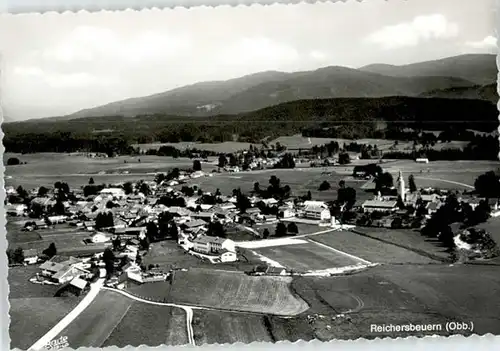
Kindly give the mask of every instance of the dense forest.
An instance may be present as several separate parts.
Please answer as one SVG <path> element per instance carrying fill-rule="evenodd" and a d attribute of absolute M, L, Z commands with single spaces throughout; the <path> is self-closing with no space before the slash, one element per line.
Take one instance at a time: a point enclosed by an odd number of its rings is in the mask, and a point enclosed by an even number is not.
<path fill-rule="evenodd" d="M 369 138 L 386 138 L 406 140 L 416 137 L 413 131 L 409 135 L 406 129 L 446 131 L 450 137 L 461 136 L 461 140 L 472 141 L 472 136 L 465 131 L 471 129 L 483 132 L 492 132 L 498 127 L 498 110 L 494 104 L 481 100 L 466 100 L 431 98 L 386 97 L 382 98 L 346 98 L 303 100 L 286 103 L 243 114 L 206 117 L 183 117 L 158 114 L 129 117 L 118 116 L 85 118 L 63 121 L 45 119 L 20 122 L 4 123 L 2 127 L 5 134 L 3 142 L 7 152 L 31 153 L 36 152 L 69 152 L 80 151 L 128 153 L 135 152 L 131 146 L 135 143 L 194 141 L 208 143 L 230 141 L 244 141 L 257 143 L 264 138 L 271 139 L 280 136 L 301 133 L 306 136 L 323 136 L 352 139 Z"/>

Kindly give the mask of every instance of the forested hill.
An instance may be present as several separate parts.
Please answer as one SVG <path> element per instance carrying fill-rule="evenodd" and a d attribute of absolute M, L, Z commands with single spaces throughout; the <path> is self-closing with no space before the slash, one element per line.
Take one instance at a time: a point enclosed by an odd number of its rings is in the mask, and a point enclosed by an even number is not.
<path fill-rule="evenodd" d="M 232 115 L 220 115 L 209 117 L 194 117 L 171 116 L 158 114 L 131 118 L 121 117 L 84 118 L 70 121 L 57 121 L 43 120 L 9 123 L 2 125 L 5 134 L 4 143 L 7 151 L 23 149 L 29 145 L 36 149 L 49 137 L 52 143 L 64 144 L 74 139 L 91 140 L 110 138 L 120 139 L 130 143 L 192 141 L 215 142 L 238 140 L 245 140 L 255 142 L 263 138 L 294 134 L 311 127 L 332 127 L 332 137 L 358 138 L 371 137 L 384 137 L 384 129 L 396 130 L 408 127 L 425 130 L 470 129 L 487 132 L 495 130 L 498 125 L 498 111 L 496 105 L 488 101 L 471 99 L 465 100 L 434 98 L 386 97 L 382 98 L 348 98 L 301 100 L 282 104 L 247 113 Z"/>
<path fill-rule="evenodd" d="M 453 95 L 454 89 L 469 88 L 495 83 L 497 76 L 496 55 L 477 54 L 459 56 L 401 66 L 378 64 L 366 66 L 358 69 L 338 66 L 325 67 L 310 71 L 294 72 L 280 72 L 272 71 L 262 72 L 223 81 L 201 82 L 147 96 L 130 98 L 79 111 L 69 115 L 55 118 L 65 120 L 80 118 L 119 115 L 133 117 L 142 114 L 160 113 L 173 115 L 194 116 L 207 116 L 219 114 L 235 114 L 252 111 L 282 103 L 298 100 L 324 98 L 344 98 L 402 96 L 416 97 L 436 91 L 446 91 L 446 98 L 461 98 L 461 94 Z"/>

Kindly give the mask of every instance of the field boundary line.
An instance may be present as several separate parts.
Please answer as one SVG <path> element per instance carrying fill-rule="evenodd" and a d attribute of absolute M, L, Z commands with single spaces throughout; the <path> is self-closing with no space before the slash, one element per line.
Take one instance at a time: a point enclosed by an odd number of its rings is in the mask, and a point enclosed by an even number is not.
<path fill-rule="evenodd" d="M 396 243 L 367 234 L 359 231 L 355 229 L 351 229 L 350 231 L 355 234 L 385 243 L 391 245 L 408 250 L 425 257 L 444 263 L 452 263 L 453 261 L 452 260 L 448 258 L 444 258 L 427 252 L 426 251 L 410 247 L 406 245 Z"/>
<path fill-rule="evenodd" d="M 359 261 L 367 265 L 372 265 L 375 263 L 366 260 L 362 258 L 356 256 L 337 249 L 322 243 L 318 241 L 313 239 L 308 239 L 312 242 L 320 246 L 322 246 L 328 249 L 338 253 L 342 255 L 346 256 L 357 261 Z"/>
<path fill-rule="evenodd" d="M 473 186 L 463 183 L 449 180 L 436 178 L 423 177 L 415 176 L 415 179 L 429 180 L 434 181 L 439 181 L 452 184 L 463 186 L 470 189 L 474 189 L 474 186 Z"/>

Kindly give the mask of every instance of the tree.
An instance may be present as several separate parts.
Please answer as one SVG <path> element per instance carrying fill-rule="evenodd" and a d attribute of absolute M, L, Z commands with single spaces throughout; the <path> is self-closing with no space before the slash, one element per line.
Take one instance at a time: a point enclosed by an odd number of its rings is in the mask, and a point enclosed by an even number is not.
<path fill-rule="evenodd" d="M 146 196 L 150 195 L 151 194 L 151 190 L 148 184 L 144 182 L 140 184 L 139 191 L 140 192 Z"/>
<path fill-rule="evenodd" d="M 330 183 L 326 180 L 322 182 L 319 187 L 319 191 L 325 191 L 330 189 L 331 187 Z"/>
<path fill-rule="evenodd" d="M 104 263 L 108 279 L 114 272 L 114 266 L 115 256 L 113 252 L 110 248 L 106 248 L 104 252 L 103 253 L 102 259 Z"/>
<path fill-rule="evenodd" d="M 99 230 L 103 228 L 113 227 L 114 225 L 113 213 L 111 212 L 101 212 L 97 214 L 95 221 L 95 227 L 98 231 Z"/>
<path fill-rule="evenodd" d="M 218 163 L 218 167 L 223 168 L 227 165 L 228 161 L 224 154 L 220 154 L 219 156 Z"/>
<path fill-rule="evenodd" d="M 155 241 L 158 236 L 158 226 L 153 222 L 148 222 L 146 226 L 146 237 L 149 238 L 150 241 Z"/>
<path fill-rule="evenodd" d="M 57 215 L 65 215 L 66 211 L 65 207 L 62 201 L 58 199 L 52 209 L 53 213 Z"/>
<path fill-rule="evenodd" d="M 380 174 L 375 180 L 376 186 L 376 190 L 379 191 L 384 188 L 391 188 L 393 185 L 393 178 L 391 174 L 387 172 Z"/>
<path fill-rule="evenodd" d="M 10 249 L 7 250 L 8 263 L 11 264 L 20 264 L 24 263 L 24 252 L 22 248 L 18 247 L 14 250 Z"/>
<path fill-rule="evenodd" d="M 47 195 L 49 190 L 46 187 L 42 186 L 40 187 L 39 187 L 37 195 L 40 197 L 43 197 Z"/>
<path fill-rule="evenodd" d="M 29 196 L 28 192 L 21 186 L 18 186 L 16 190 L 17 193 L 19 197 L 21 197 L 23 199 L 27 199 Z"/>
<path fill-rule="evenodd" d="M 169 222 L 168 231 L 168 235 L 170 238 L 174 240 L 178 240 L 178 229 L 176 224 L 173 220 Z"/>
<path fill-rule="evenodd" d="M 268 229 L 266 228 L 265 228 L 262 235 L 263 239 L 267 239 L 269 237 L 270 233 Z"/>
<path fill-rule="evenodd" d="M 132 194 L 133 192 L 133 186 L 131 182 L 127 182 L 123 184 L 123 188 L 126 195 Z"/>
<path fill-rule="evenodd" d="M 253 187 L 253 191 L 257 194 L 261 193 L 259 192 L 261 191 L 259 182 L 255 182 Z"/>
<path fill-rule="evenodd" d="M 296 235 L 299 231 L 297 226 L 296 223 L 293 222 L 289 223 L 289 224 L 287 228 L 288 233 Z"/>
<path fill-rule="evenodd" d="M 413 193 L 417 191 L 417 187 L 415 183 L 414 176 L 411 174 L 409 177 L 409 187 L 410 193 Z"/>
<path fill-rule="evenodd" d="M 479 196 L 486 197 L 495 198 L 500 197 L 500 184 L 499 179 L 493 171 L 489 171 L 481 175 L 475 180 L 474 185 L 475 189 Z"/>
<path fill-rule="evenodd" d="M 194 160 L 193 163 L 193 170 L 196 171 L 201 171 L 202 169 L 201 162 L 198 160 Z"/>
<path fill-rule="evenodd" d="M 119 251 L 121 247 L 121 241 L 119 237 L 120 236 L 116 236 L 112 241 L 113 250 L 115 251 Z"/>
<path fill-rule="evenodd" d="M 238 190 L 236 206 L 239 210 L 241 213 L 245 213 L 247 209 L 251 207 L 251 203 L 247 196 L 246 196 L 239 191 Z"/>
<path fill-rule="evenodd" d="M 210 222 L 208 226 L 207 236 L 218 237 L 226 237 L 225 228 L 224 230 L 223 224 L 218 221 L 214 221 L 216 222 Z"/>
<path fill-rule="evenodd" d="M 93 185 L 95 183 L 93 177 L 90 177 L 88 184 L 91 185 Z"/>
<path fill-rule="evenodd" d="M 287 232 L 287 228 L 285 224 L 283 222 L 279 222 L 276 227 L 275 232 L 275 236 L 277 237 L 281 237 L 286 236 Z"/>
<path fill-rule="evenodd" d="M 338 159 L 339 164 L 343 165 L 351 163 L 349 154 L 346 152 L 344 152 L 339 154 L 339 161 Z"/>
<path fill-rule="evenodd" d="M 48 248 L 43 251 L 42 253 L 48 257 L 51 258 L 57 255 L 57 251 L 56 247 L 54 243 L 51 243 Z"/>
<path fill-rule="evenodd" d="M 15 157 L 12 157 L 7 160 L 7 166 L 19 165 L 21 163 L 19 159 Z"/>

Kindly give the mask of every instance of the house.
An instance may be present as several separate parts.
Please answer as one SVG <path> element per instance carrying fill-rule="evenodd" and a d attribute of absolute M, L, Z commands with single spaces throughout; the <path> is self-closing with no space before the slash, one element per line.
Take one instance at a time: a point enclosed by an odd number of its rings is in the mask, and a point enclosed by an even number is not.
<path fill-rule="evenodd" d="M 144 238 L 146 235 L 147 228 L 145 227 L 128 227 L 126 228 L 117 228 L 114 230 L 114 234 L 119 236 L 121 237 L 140 238 Z"/>
<path fill-rule="evenodd" d="M 237 261 L 237 256 L 235 252 L 230 251 L 226 250 L 222 250 L 220 253 L 220 258 L 221 262 L 233 262 Z"/>
<path fill-rule="evenodd" d="M 78 277 L 76 277 L 70 281 L 68 288 L 68 290 L 72 292 L 78 296 L 84 291 L 88 284 L 88 282 Z"/>
<path fill-rule="evenodd" d="M 100 192 L 101 197 L 108 197 L 110 196 L 114 198 L 121 199 L 125 197 L 125 193 L 123 189 L 119 188 L 104 188 L 106 189 L 102 189 Z"/>
<path fill-rule="evenodd" d="M 384 200 L 366 200 L 362 205 L 363 212 L 364 211 L 369 213 L 372 212 L 392 212 L 397 210 L 397 201 L 391 200 L 388 201 Z"/>
<path fill-rule="evenodd" d="M 9 204 L 5 206 L 5 210 L 7 215 L 16 216 L 22 216 L 25 212 L 27 210 L 27 206 L 24 204 Z"/>
<path fill-rule="evenodd" d="M 35 249 L 26 249 L 28 250 L 23 250 L 24 259 L 24 263 L 28 264 L 28 265 L 32 264 L 36 264 L 38 262 L 40 253 L 39 250 Z"/>
<path fill-rule="evenodd" d="M 265 273 L 265 274 L 270 275 L 286 275 L 286 269 L 282 267 L 274 267 L 270 266 L 266 268 Z"/>
<path fill-rule="evenodd" d="M 185 222 L 183 225 L 184 226 L 185 226 L 187 230 L 193 230 L 196 228 L 204 226 L 207 224 L 206 222 L 200 219 L 196 219 L 198 220 L 193 220 Z"/>
<path fill-rule="evenodd" d="M 235 244 L 233 240 L 217 237 L 213 237 L 202 235 L 193 240 L 193 249 L 198 252 L 208 254 L 218 254 L 224 250 L 232 252 L 235 252 Z"/>
<path fill-rule="evenodd" d="M 287 207 L 280 207 L 279 209 L 278 216 L 281 218 L 290 218 L 295 216 L 295 213 L 291 208 Z"/>
<path fill-rule="evenodd" d="M 91 273 L 82 267 L 82 261 L 73 257 L 54 256 L 49 260 L 40 265 L 40 269 L 42 270 L 41 275 L 48 278 L 53 281 L 59 284 L 67 283 L 73 279 L 82 275 L 87 275 Z"/>
<path fill-rule="evenodd" d="M 31 202 L 32 207 L 33 205 L 41 207 L 43 211 L 47 211 L 50 207 L 55 205 L 56 203 L 56 201 L 48 197 L 35 197 Z"/>
<path fill-rule="evenodd" d="M 436 194 L 424 194 L 420 195 L 420 197 L 423 202 L 436 202 L 438 199 L 438 195 Z"/>
<path fill-rule="evenodd" d="M 330 220 L 331 218 L 331 214 L 329 209 L 319 205 L 315 205 L 311 204 L 306 206 L 303 213 L 304 217 L 309 219 L 324 220 Z"/>
<path fill-rule="evenodd" d="M 201 212 L 197 213 L 193 213 L 191 216 L 191 217 L 204 220 L 208 222 L 213 221 L 215 218 L 215 213 L 211 212 Z"/>
<path fill-rule="evenodd" d="M 94 243 L 103 243 L 107 242 L 111 240 L 111 237 L 108 236 L 103 233 L 99 232 L 92 236 L 91 241 Z"/>
<path fill-rule="evenodd" d="M 62 215 L 58 215 L 60 216 L 49 216 L 48 219 L 51 224 L 58 224 L 65 223 L 68 218 L 69 217 Z"/>
<path fill-rule="evenodd" d="M 415 162 L 420 163 L 427 163 L 425 164 L 429 163 L 429 162 L 428 158 L 416 158 Z"/>
<path fill-rule="evenodd" d="M 497 211 L 500 207 L 500 200 L 496 198 L 489 198 L 486 200 L 492 211 Z"/>

